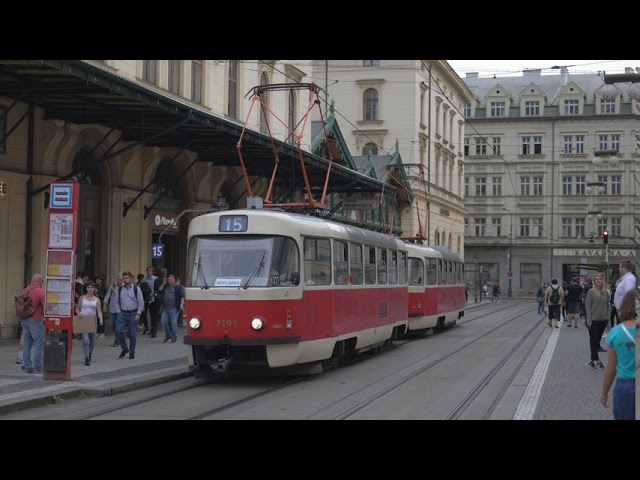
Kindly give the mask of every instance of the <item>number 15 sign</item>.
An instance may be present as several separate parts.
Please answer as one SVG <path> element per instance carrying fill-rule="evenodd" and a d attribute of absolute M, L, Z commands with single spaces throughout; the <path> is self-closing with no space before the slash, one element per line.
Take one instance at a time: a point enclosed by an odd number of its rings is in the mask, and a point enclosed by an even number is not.
<path fill-rule="evenodd" d="M 164 255 L 164 245 L 162 244 L 153 244 L 152 247 L 152 258 L 155 259 L 163 259 Z"/>

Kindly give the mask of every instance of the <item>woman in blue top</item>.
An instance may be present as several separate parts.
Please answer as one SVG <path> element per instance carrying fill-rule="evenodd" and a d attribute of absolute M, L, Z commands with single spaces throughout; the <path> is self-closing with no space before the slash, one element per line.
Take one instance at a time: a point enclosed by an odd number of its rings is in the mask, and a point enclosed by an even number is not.
<path fill-rule="evenodd" d="M 608 392 L 615 378 L 616 380 L 613 395 L 613 414 L 615 420 L 635 420 L 636 399 L 635 390 L 635 349 L 636 345 L 635 322 L 636 311 L 635 306 L 636 296 L 635 290 L 630 290 L 624 296 L 618 313 L 622 322 L 611 329 L 606 339 L 609 346 L 608 353 L 608 361 L 603 380 L 601 402 L 603 406 L 608 407 Z"/>

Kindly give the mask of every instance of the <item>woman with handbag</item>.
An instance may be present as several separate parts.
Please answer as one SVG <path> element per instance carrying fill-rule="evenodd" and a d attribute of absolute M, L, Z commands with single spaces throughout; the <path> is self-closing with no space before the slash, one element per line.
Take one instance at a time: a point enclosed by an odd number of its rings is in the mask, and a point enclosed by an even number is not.
<path fill-rule="evenodd" d="M 76 308 L 76 314 L 84 316 L 93 316 L 97 322 L 96 327 L 103 325 L 103 319 L 101 301 L 95 294 L 96 287 L 93 282 L 88 282 L 86 286 L 87 290 L 87 293 L 79 298 Z M 94 348 L 95 344 L 96 333 L 81 333 L 83 347 L 83 351 L 85 358 L 85 366 L 90 366 L 92 352 Z"/>

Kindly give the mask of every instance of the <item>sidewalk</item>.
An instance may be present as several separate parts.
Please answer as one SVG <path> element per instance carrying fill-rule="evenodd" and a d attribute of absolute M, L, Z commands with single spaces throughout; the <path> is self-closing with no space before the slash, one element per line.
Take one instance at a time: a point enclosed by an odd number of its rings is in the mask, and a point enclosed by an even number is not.
<path fill-rule="evenodd" d="M 127 354 L 123 359 L 117 358 L 121 351 L 120 347 L 110 347 L 114 340 L 114 333 L 109 333 L 101 339 L 97 339 L 90 366 L 85 366 L 81 340 L 73 340 L 72 353 L 71 380 L 44 380 L 42 376 L 22 373 L 20 364 L 16 364 L 18 345 L 18 339 L 0 340 L 0 416 L 11 412 L 48 404 L 63 399 L 75 398 L 81 396 L 109 396 L 188 376 L 188 357 L 189 347 L 182 342 L 182 337 L 186 332 L 186 328 L 180 328 L 178 343 L 163 343 L 164 335 L 161 331 L 155 339 L 138 333 L 135 359 L 129 359 Z"/>

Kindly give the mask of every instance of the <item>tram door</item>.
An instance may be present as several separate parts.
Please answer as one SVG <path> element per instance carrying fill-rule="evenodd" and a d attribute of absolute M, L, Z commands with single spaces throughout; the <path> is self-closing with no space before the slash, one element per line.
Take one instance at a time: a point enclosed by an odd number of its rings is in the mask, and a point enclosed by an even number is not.
<path fill-rule="evenodd" d="M 101 270 L 106 266 L 105 258 L 100 258 L 102 233 L 101 224 L 102 211 L 101 206 L 102 191 L 101 187 L 85 184 L 80 185 L 80 195 L 78 220 L 77 263 L 77 272 L 84 270 L 88 272 L 92 280 L 96 275 L 106 273 Z"/>

